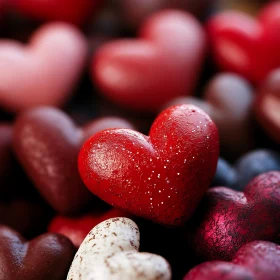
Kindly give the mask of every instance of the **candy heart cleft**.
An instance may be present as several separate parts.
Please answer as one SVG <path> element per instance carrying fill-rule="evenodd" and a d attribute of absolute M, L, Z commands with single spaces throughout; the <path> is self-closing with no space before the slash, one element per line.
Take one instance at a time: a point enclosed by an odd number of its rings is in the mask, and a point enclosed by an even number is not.
<path fill-rule="evenodd" d="M 140 31 L 139 39 L 133 40 L 121 40 L 108 43 L 101 47 L 93 57 L 92 66 L 92 73 L 93 79 L 104 95 L 114 102 L 127 108 L 142 111 L 154 112 L 169 100 L 177 96 L 184 95 L 190 95 L 194 89 L 204 55 L 205 51 L 205 35 L 203 30 L 198 21 L 190 14 L 175 10 L 168 10 L 157 13 L 150 17 L 142 27 Z"/>
<path fill-rule="evenodd" d="M 270 242 L 262 241 L 254 241 L 243 246 L 239 249 L 231 262 L 214 261 L 203 263 L 192 269 L 183 280 L 209 280 L 207 279 L 226 280 L 275 280 L 279 279 L 280 271 L 280 246 Z"/>
<path fill-rule="evenodd" d="M 192 104 L 204 110 L 212 119 L 215 123 L 219 131 L 221 147 L 221 153 L 231 159 L 237 157 L 255 146 L 253 123 L 253 115 L 252 110 L 255 97 L 252 88 L 245 79 L 238 75 L 230 73 L 223 73 L 215 76 L 207 85 L 203 95 L 203 99 L 195 97 L 186 97 L 184 96 L 176 98 L 167 103 L 164 107 L 180 104 Z"/>
<path fill-rule="evenodd" d="M 60 235 L 47 233 L 49 234 L 41 235 L 33 239 L 28 242 L 16 232 L 5 226 L 0 226 L 0 243 L 1 247 L 0 258 L 0 267 L 1 265 L 0 276 L 0 280 L 13 280 L 17 279 L 26 280 L 34 279 L 47 280 L 61 280 L 65 279 L 75 253 L 75 250 L 72 244 L 67 238 Z"/>
<path fill-rule="evenodd" d="M 244 192 L 239 192 L 223 187 L 210 188 L 201 202 L 200 206 L 190 222 L 186 227 L 186 236 L 190 245 L 194 250 L 198 256 L 208 260 L 231 260 L 239 248 L 249 242 L 256 240 L 263 240 L 275 242 L 279 239 L 280 221 L 280 172 L 275 171 L 262 174 L 253 179 L 246 187 Z"/>
<path fill-rule="evenodd" d="M 87 236 L 81 245 L 73 261 L 66 280 L 76 279 L 85 280 L 89 279 L 120 280 L 138 279 L 147 280 L 166 280 L 171 279 L 171 272 L 170 267 L 166 260 L 160 256 L 148 253 L 139 253 L 140 237 L 138 226 L 131 220 L 126 218 L 112 218 L 101 223 L 94 228 Z"/>
<path fill-rule="evenodd" d="M 12 112 L 16 112 L 39 105 L 49 105 L 60 106 L 69 98 L 82 72 L 87 55 L 86 40 L 80 31 L 71 25 L 63 23 L 49 23 L 39 28 L 32 37 L 30 43 L 26 46 L 10 40 L 0 40 L 0 67 L 2 70 L 0 77 L 0 106 L 3 108 Z"/>
<path fill-rule="evenodd" d="M 154 122 L 148 136 L 132 130 L 124 129 L 115 129 L 105 130 L 96 134 L 85 143 L 80 152 L 78 160 L 79 171 L 83 181 L 90 191 L 114 207 L 120 208 L 132 214 L 169 226 L 179 226 L 183 224 L 190 218 L 210 183 L 215 173 L 218 157 L 219 149 L 218 130 L 208 115 L 193 105 L 182 105 L 168 108 L 160 114 Z"/>

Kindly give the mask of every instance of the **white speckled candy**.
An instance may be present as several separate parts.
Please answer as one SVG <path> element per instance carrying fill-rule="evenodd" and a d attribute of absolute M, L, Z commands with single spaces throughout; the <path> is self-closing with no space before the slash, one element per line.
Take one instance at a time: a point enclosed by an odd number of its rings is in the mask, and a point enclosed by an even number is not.
<path fill-rule="evenodd" d="M 132 279 L 149 280 L 166 280 L 171 279 L 171 271 L 168 262 L 160 256 L 148 253 L 139 253 L 139 230 L 136 224 L 131 220 L 127 218 L 113 218 L 105 221 L 94 227 L 84 240 L 75 256 L 68 274 L 67 280 L 128 280 Z"/>

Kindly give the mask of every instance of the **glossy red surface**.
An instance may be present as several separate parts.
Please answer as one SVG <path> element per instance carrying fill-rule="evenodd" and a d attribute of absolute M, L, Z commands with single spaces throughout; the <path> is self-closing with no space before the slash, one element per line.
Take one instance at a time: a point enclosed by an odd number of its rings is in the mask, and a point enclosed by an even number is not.
<path fill-rule="evenodd" d="M 178 104 L 192 104 L 202 109 L 210 116 L 217 126 L 219 131 L 222 155 L 232 159 L 241 155 L 254 147 L 254 136 L 252 127 L 253 119 L 253 112 L 252 112 L 255 95 L 252 88 L 248 82 L 244 79 L 241 76 L 229 73 L 223 73 L 217 75 L 209 82 L 204 91 L 203 98 L 191 97 L 182 97 L 176 98 L 167 104 L 167 106 Z"/>
<path fill-rule="evenodd" d="M 235 72 L 240 74 L 247 78 L 253 82 L 259 84 L 273 68 L 280 67 L 280 56 L 279 52 L 280 44 L 279 34 L 280 22 L 280 2 L 269 4 L 260 12 L 259 17 L 255 19 L 244 13 L 236 11 L 226 11 L 219 14 L 210 19 L 207 26 L 215 61 L 222 70 Z"/>
<path fill-rule="evenodd" d="M 139 34 L 139 38 L 135 39 L 114 41 L 105 45 L 99 49 L 93 58 L 92 67 L 92 72 L 94 83 L 97 83 L 102 93 L 111 100 L 129 109 L 136 109 L 142 111 L 155 111 L 173 97 L 192 94 L 200 71 L 201 63 L 204 57 L 205 49 L 206 45 L 204 32 L 198 21 L 190 14 L 175 10 L 167 10 L 158 13 L 149 18 L 142 27 Z"/>
<path fill-rule="evenodd" d="M 280 223 L 280 172 L 275 171 L 262 174 L 255 178 L 248 184 L 243 192 L 238 192 L 225 187 L 216 187 L 208 190 L 197 212 L 193 217 L 186 230 L 186 235 L 192 247 L 198 256 L 208 260 L 231 260 L 241 246 L 249 242 L 257 240 L 277 241 L 279 237 Z"/>
<path fill-rule="evenodd" d="M 170 226 L 176 226 L 181 225 L 191 216 L 210 183 L 216 169 L 219 150 L 218 132 L 216 126 L 204 112 L 192 105 L 182 105 L 168 108 L 159 115 L 152 126 L 148 137 L 136 131 L 125 129 L 111 129 L 96 134 L 85 143 L 80 152 L 78 162 L 80 174 L 85 184 L 93 193 L 113 206 L 121 208 L 136 215 Z"/>
<path fill-rule="evenodd" d="M 270 242 L 260 241 L 256 241 L 249 243 L 240 248 L 230 263 L 219 261 L 215 261 L 204 263 L 192 269 L 183 280 L 207 280 L 211 279 L 228 280 L 278 280 L 280 273 L 280 246 Z"/>

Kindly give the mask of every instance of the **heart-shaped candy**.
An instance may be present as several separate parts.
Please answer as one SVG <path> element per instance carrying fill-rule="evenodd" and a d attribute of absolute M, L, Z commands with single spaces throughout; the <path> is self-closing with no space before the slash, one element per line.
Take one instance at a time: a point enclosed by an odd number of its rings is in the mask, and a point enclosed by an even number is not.
<path fill-rule="evenodd" d="M 128 217 L 128 214 L 121 210 L 117 209 L 113 209 L 107 210 L 97 210 L 93 212 L 79 217 L 75 217 L 57 216 L 52 220 L 49 226 L 49 232 L 53 232 L 61 234 L 69 238 L 76 247 L 79 247 L 90 231 L 94 227 L 98 224 L 110 218 L 119 217 Z"/>
<path fill-rule="evenodd" d="M 33 36 L 28 46 L 24 46 L 16 42 L 5 40 L 0 40 L 0 69 L 2 69 L 0 75 L 0 106 L 11 111 L 17 111 L 38 105 L 62 105 L 72 92 L 79 77 L 83 69 L 87 53 L 86 41 L 83 35 L 73 26 L 61 23 L 51 23 L 40 28 Z"/>
<path fill-rule="evenodd" d="M 255 106 L 254 106 L 257 119 L 267 133 L 279 144 L 280 142 L 280 119 L 279 115 L 280 105 L 280 69 L 276 69 L 270 73 L 261 86 L 256 99 Z"/>
<path fill-rule="evenodd" d="M 243 192 L 238 192 L 224 187 L 220 187 L 209 189 L 201 203 L 196 214 L 192 218 L 189 225 L 186 228 L 186 233 L 190 244 L 199 256 L 209 260 L 231 260 L 239 248 L 245 244 L 252 241 L 257 240 L 277 241 L 279 239 L 280 223 L 280 172 L 275 171 L 262 174 L 255 178 L 248 184 Z"/>
<path fill-rule="evenodd" d="M 148 137 L 136 131 L 125 129 L 115 129 L 107 130 L 97 133 L 85 143 L 80 152 L 78 162 L 80 174 L 85 184 L 93 193 L 113 206 L 117 207 L 139 216 L 170 226 L 176 226 L 181 225 L 191 216 L 210 183 L 215 173 L 219 150 L 218 132 L 215 125 L 205 112 L 192 105 L 182 105 L 168 108 L 159 115 L 152 126 Z"/>
<path fill-rule="evenodd" d="M 170 267 L 166 260 L 160 256 L 148 253 L 139 253 L 140 239 L 139 230 L 137 226 L 132 220 L 125 218 L 112 218 L 101 223 L 94 228 L 87 236 L 80 247 L 73 261 L 66 280 L 76 279 L 85 280 L 91 279 L 114 280 L 127 280 L 131 279 L 154 280 L 166 280 L 171 279 L 171 272 Z"/>
<path fill-rule="evenodd" d="M 255 241 L 245 245 L 240 248 L 230 263 L 229 262 L 215 261 L 203 263 L 191 270 L 183 280 L 207 280 L 211 279 L 220 280 L 278 280 L 280 273 L 280 246 L 270 242 L 260 241 Z"/>
<path fill-rule="evenodd" d="M 229 71 L 239 73 L 255 83 L 261 82 L 270 71 L 275 68 L 280 66 L 280 56 L 279 52 L 280 44 L 279 34 L 280 22 L 280 4 L 278 0 L 276 3 L 268 4 L 260 13 L 257 20 L 241 12 L 229 11 L 223 12 L 213 17 L 208 23 L 208 30 L 215 60 L 221 69 L 225 71 Z"/>
<path fill-rule="evenodd" d="M 219 131 L 221 146 L 221 150 L 222 154 L 230 158 L 235 158 L 254 147 L 254 135 L 252 127 L 253 119 L 252 109 L 253 105 L 254 97 L 253 91 L 248 82 L 238 75 L 231 74 L 225 73 L 227 74 L 220 74 L 213 78 L 207 86 L 205 90 L 203 99 L 199 99 L 195 97 L 179 97 L 168 103 L 165 107 L 177 104 L 192 104 L 197 106 L 206 112 L 216 124 Z"/>
<path fill-rule="evenodd" d="M 1 248 L 0 255 L 0 267 L 1 265 L 0 276 L 0 280 L 13 280 L 17 279 L 24 280 L 38 279 L 43 280 L 64 280 L 68 271 L 72 260 L 74 256 L 75 250 L 71 242 L 67 238 L 60 235 L 48 233 L 40 236 L 28 242 L 16 232 L 4 226 L 0 226 L 0 244 Z"/>
<path fill-rule="evenodd" d="M 25 15 L 38 19 L 43 20 L 54 20 L 65 21 L 70 22 L 74 24 L 79 24 L 83 23 L 88 16 L 93 13 L 100 1 L 101 0 L 58 0 L 43 0 L 45 1 L 37 0 L 9 0 L 13 6 L 15 8 Z"/>
<path fill-rule="evenodd" d="M 36 187 L 51 206 L 59 212 L 64 213 L 72 213 L 81 210 L 93 197 L 82 182 L 79 175 L 77 165 L 77 159 L 79 151 L 82 145 L 87 138 L 92 135 L 91 131 L 96 132 L 96 128 L 94 124 L 88 124 L 84 129 L 76 127 L 72 120 L 60 110 L 50 107 L 38 107 L 27 111 L 19 115 L 14 127 L 14 133 L 13 137 L 14 147 L 17 156 L 27 173 L 34 183 Z M 114 127 L 109 120 L 102 128 Z"/>
<path fill-rule="evenodd" d="M 182 95 L 190 95 L 195 85 L 205 50 L 205 34 L 198 21 L 190 14 L 174 10 L 167 10 L 158 13 L 149 18 L 141 29 L 139 39 L 133 40 L 122 40 L 106 44 L 98 50 L 93 59 L 92 69 L 94 82 L 96 82 L 103 94 L 116 103 L 134 109 L 146 111 L 153 111 L 159 108 L 171 98 Z"/>

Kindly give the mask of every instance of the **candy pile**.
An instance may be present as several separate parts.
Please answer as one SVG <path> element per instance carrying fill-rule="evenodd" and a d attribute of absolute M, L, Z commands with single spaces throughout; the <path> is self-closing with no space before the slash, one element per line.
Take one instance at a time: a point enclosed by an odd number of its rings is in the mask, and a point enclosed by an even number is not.
<path fill-rule="evenodd" d="M 280 280 L 280 1 L 164 0 L 123 0 L 119 1 L 87 0 L 0 0 L 0 246 L 0 280 L 128 280 L 132 279 L 153 280 Z"/>

